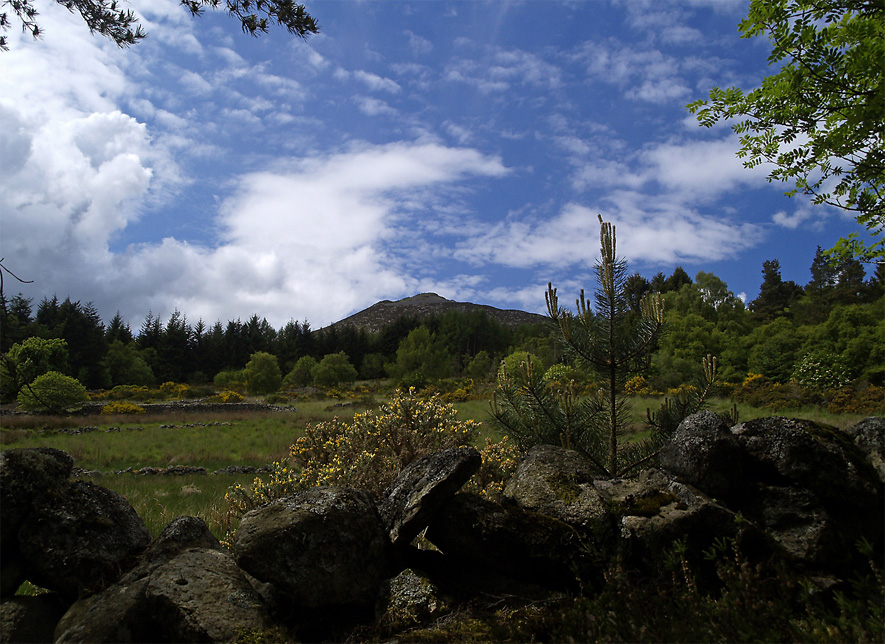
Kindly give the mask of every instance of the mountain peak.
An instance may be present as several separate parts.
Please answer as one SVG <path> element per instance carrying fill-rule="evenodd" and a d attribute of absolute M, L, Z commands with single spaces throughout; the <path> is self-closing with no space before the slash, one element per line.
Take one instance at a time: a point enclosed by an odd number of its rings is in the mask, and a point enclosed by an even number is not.
<path fill-rule="evenodd" d="M 332 326 L 351 326 L 364 329 L 372 334 L 378 332 L 402 317 L 409 316 L 421 318 L 444 314 L 452 310 L 465 311 L 482 310 L 491 318 L 506 326 L 513 327 L 523 324 L 549 321 L 546 317 L 538 314 L 512 309 L 505 310 L 490 306 L 449 300 L 435 293 L 419 293 L 396 301 L 384 300 L 333 324 Z"/>

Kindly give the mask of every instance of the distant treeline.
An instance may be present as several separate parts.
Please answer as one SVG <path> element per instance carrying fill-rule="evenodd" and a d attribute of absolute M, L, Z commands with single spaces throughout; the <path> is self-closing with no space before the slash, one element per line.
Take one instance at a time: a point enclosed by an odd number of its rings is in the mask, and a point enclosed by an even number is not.
<path fill-rule="evenodd" d="M 170 381 L 198 383 L 209 382 L 221 371 L 242 369 L 255 352 L 265 352 L 275 356 L 283 373 L 287 373 L 301 357 L 309 356 L 319 360 L 327 355 L 344 352 L 364 379 L 385 377 L 384 365 L 395 361 L 402 340 L 419 327 L 425 327 L 450 358 L 450 375 L 458 375 L 467 363 L 482 351 L 491 356 L 503 356 L 512 347 L 525 344 L 541 352 L 550 342 L 548 325 L 540 324 L 510 328 L 490 318 L 481 310 L 467 312 L 455 311 L 427 318 L 405 316 L 395 320 L 377 334 L 350 326 L 336 325 L 313 331 L 308 322 L 290 321 L 280 329 L 274 329 L 265 318 L 254 315 L 245 321 L 216 322 L 209 327 L 201 320 L 191 324 L 184 313 L 176 311 L 165 322 L 150 312 L 135 334 L 119 313 L 105 325 L 93 305 L 55 297 L 43 299 L 33 313 L 31 300 L 18 295 L 5 302 L 0 337 L 2 353 L 29 337 L 65 339 L 68 349 L 68 373 L 91 389 L 106 388 L 121 384 L 150 384 Z"/>
<path fill-rule="evenodd" d="M 256 351 L 274 355 L 284 375 L 305 355 L 319 360 L 328 355 L 343 352 L 364 380 L 390 376 L 392 363 L 407 363 L 411 344 L 433 342 L 434 356 L 446 365 L 443 376 L 464 375 L 479 355 L 489 363 L 491 374 L 501 358 L 516 350 L 532 352 L 546 368 L 559 361 L 552 325 L 540 324 L 509 328 L 488 317 L 483 311 L 452 311 L 432 318 L 401 317 L 376 334 L 348 326 L 332 326 L 313 332 L 308 322 L 291 321 L 277 330 L 257 314 L 244 321 L 190 322 L 185 314 L 176 310 L 165 322 L 150 312 L 135 333 L 119 314 L 105 325 L 92 304 L 44 297 L 34 311 L 31 300 L 20 295 L 3 299 L 0 311 L 0 351 L 5 354 L 13 345 L 31 337 L 65 339 L 68 349 L 67 372 L 92 390 L 123 384 L 147 384 L 169 382 L 209 383 L 221 371 L 242 369 Z M 746 306 L 716 275 L 700 271 L 693 280 L 680 266 L 669 276 L 660 273 L 649 280 L 636 273 L 629 280 L 624 294 L 627 306 L 638 310 L 642 296 L 649 292 L 665 293 L 666 332 L 658 341 L 649 370 L 651 385 L 662 390 L 692 381 L 707 353 L 719 356 L 721 378 L 738 383 L 750 373 L 762 374 L 774 382 L 790 381 L 799 364 L 811 356 L 837 365 L 846 379 L 882 385 L 885 380 L 885 268 L 881 263 L 868 280 L 862 265 L 852 260 L 829 264 L 819 247 L 811 266 L 812 279 L 804 285 L 782 280 L 777 259 L 764 262 L 759 296 Z"/>

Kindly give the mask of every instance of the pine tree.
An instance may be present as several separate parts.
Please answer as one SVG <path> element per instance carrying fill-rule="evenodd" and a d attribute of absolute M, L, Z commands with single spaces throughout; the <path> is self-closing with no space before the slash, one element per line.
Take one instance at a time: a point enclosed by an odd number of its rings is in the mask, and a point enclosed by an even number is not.
<path fill-rule="evenodd" d="M 783 281 L 781 276 L 779 260 L 775 259 L 763 262 L 763 281 L 760 287 L 759 296 L 749 304 L 749 308 L 754 318 L 762 323 L 787 314 L 789 308 L 803 292 L 802 287 L 791 281 Z"/>
<path fill-rule="evenodd" d="M 660 295 L 649 293 L 641 301 L 639 316 L 632 312 L 626 288 L 628 280 L 626 262 L 616 256 L 615 228 L 601 219 L 601 258 L 597 263 L 598 287 L 595 294 L 595 313 L 582 291 L 577 301 L 577 314 L 559 306 L 556 289 L 549 285 L 546 295 L 548 314 L 558 324 L 561 342 L 566 354 L 579 370 L 590 373 L 601 386 L 599 394 L 581 399 L 573 382 L 566 385 L 549 385 L 529 359 L 522 364 L 520 378 L 504 370 L 499 377 L 499 386 L 493 401 L 493 415 L 509 435 L 514 437 L 523 449 L 539 443 L 552 443 L 581 452 L 593 462 L 601 474 L 614 477 L 628 473 L 654 456 L 666 437 L 659 427 L 652 425 L 650 438 L 640 442 L 626 443 L 620 440 L 628 426 L 626 398 L 621 392 L 628 378 L 641 370 L 646 356 L 663 325 L 663 303 Z"/>

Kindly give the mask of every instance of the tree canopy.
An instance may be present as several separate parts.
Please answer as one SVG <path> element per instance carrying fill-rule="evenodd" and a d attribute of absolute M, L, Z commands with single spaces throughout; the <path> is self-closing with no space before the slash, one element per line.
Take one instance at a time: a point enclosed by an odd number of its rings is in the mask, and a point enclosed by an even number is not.
<path fill-rule="evenodd" d="M 868 261 L 885 260 L 885 241 L 881 237 L 885 223 L 885 134 L 881 123 L 885 108 L 885 83 L 883 77 L 885 54 L 885 5 L 879 0 L 751 0 L 748 17 L 739 24 L 742 39 L 767 34 L 773 47 L 768 62 L 779 70 L 763 79 L 759 87 L 747 93 L 737 87 L 711 89 L 708 100 L 699 100 L 687 106 L 704 127 L 726 120 L 740 137 L 741 148 L 737 153 L 748 169 L 764 162 L 775 164 L 767 179 L 794 184 L 787 194 L 792 196 L 800 192 L 811 195 L 815 204 L 825 203 L 855 212 L 856 221 L 865 226 L 874 239 L 868 246 L 855 232 L 839 240 L 833 251 L 841 255 L 853 255 Z"/>
<path fill-rule="evenodd" d="M 181 0 L 181 4 L 187 8 L 193 16 L 198 16 L 207 8 L 223 10 L 240 21 L 243 32 L 253 36 L 268 32 L 269 26 L 274 24 L 284 27 L 291 33 L 305 39 L 310 35 L 320 32 L 316 20 L 306 11 L 305 7 L 290 0 L 227 0 L 222 4 L 220 0 Z M 97 33 L 108 38 L 122 48 L 135 44 L 147 35 L 131 10 L 121 8 L 116 0 L 55 0 L 72 12 L 79 13 L 93 34 Z M 32 0 L 0 0 L 0 32 L 8 30 L 11 25 L 8 8 L 21 23 L 23 31 L 38 39 L 44 31 L 37 22 L 38 13 Z M 5 35 L 0 34 L 0 50 L 8 50 L 8 43 Z"/>

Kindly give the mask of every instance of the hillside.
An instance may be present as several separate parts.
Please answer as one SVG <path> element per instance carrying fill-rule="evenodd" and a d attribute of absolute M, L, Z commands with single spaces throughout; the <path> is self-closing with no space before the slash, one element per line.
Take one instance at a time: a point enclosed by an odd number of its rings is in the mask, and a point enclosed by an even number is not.
<path fill-rule="evenodd" d="M 434 293 L 424 293 L 395 301 L 384 300 L 331 325 L 336 327 L 350 326 L 363 329 L 372 333 L 378 332 L 398 319 L 405 316 L 422 318 L 441 315 L 453 310 L 465 312 L 480 310 L 485 312 L 492 319 L 505 326 L 514 327 L 524 324 L 535 324 L 549 320 L 546 316 L 513 309 L 500 309 L 490 306 L 449 300 Z"/>

